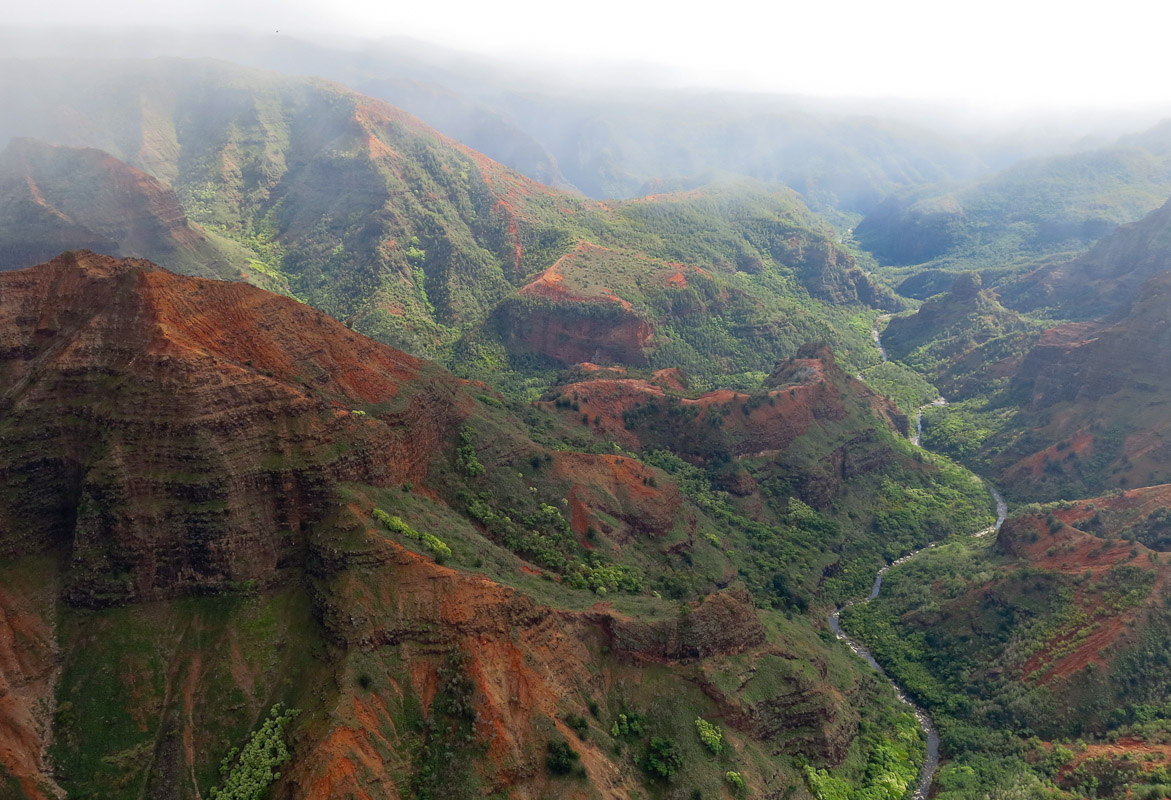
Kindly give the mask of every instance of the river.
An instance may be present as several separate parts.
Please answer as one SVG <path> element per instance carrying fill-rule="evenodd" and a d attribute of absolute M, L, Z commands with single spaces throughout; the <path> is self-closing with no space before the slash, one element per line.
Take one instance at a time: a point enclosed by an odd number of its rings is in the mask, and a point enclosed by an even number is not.
<path fill-rule="evenodd" d="M 927 800 L 939 761 L 939 737 L 933 721 L 927 712 L 909 698 L 902 686 L 889 676 L 865 646 L 842 630 L 840 623 L 840 612 L 856 602 L 869 602 L 879 596 L 885 574 L 893 567 L 908 561 L 938 543 L 931 543 L 925 547 L 910 553 L 879 569 L 875 576 L 870 593 L 865 600 L 853 601 L 833 611 L 828 618 L 830 627 L 836 637 L 844 642 L 890 683 L 899 699 L 910 707 L 926 737 L 926 756 L 919 783 L 912 800 Z M 1003 497 L 994 486 L 987 484 L 996 505 L 997 520 L 994 525 L 974 533 L 973 536 L 985 536 L 996 533 L 1007 517 L 1007 505 Z M 922 428 L 922 410 L 930 406 L 946 405 L 947 401 L 942 396 L 919 408 L 916 415 L 916 431 L 910 440 L 918 447 Z M 881 341 L 879 324 L 891 315 L 885 315 L 876 319 L 873 328 L 873 337 L 884 362 L 888 359 Z"/>

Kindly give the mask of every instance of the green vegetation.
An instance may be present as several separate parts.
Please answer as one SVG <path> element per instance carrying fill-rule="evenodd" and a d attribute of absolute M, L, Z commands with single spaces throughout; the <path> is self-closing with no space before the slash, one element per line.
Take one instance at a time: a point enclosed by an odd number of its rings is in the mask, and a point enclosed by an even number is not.
<path fill-rule="evenodd" d="M 701 741 L 713 755 L 720 755 L 724 752 L 723 733 L 719 727 L 705 720 L 701 717 L 697 717 L 695 721 L 696 730 Z"/>
<path fill-rule="evenodd" d="M 919 408 L 932 402 L 940 395 L 939 390 L 912 369 L 900 363 L 892 361 L 885 361 L 864 370 L 860 373 L 863 380 L 875 390 L 893 400 L 901 412 L 912 418 Z"/>
<path fill-rule="evenodd" d="M 611 735 L 617 738 L 639 738 L 645 731 L 645 722 L 642 716 L 634 711 L 618 713 L 611 727 Z"/>
<path fill-rule="evenodd" d="M 1042 794 L 1059 795 L 1058 787 L 1077 796 L 1120 797 L 1123 783 L 1156 784 L 1166 781 L 1162 770 L 1131 772 L 1125 780 L 1117 777 L 1126 764 L 1084 762 L 1059 778 L 1058 771 L 1078 753 L 1075 737 L 1115 740 L 1135 733 L 1138 720 L 1165 720 L 1165 708 L 1143 702 L 1164 697 L 1171 675 L 1160 663 L 1169 655 L 1163 638 L 1171 631 L 1171 615 L 1158 608 L 1139 640 L 1100 649 L 1089 638 L 1148 601 L 1156 575 L 1139 561 L 1081 574 L 1037 568 L 998 553 L 989 540 L 956 539 L 926 552 L 888 573 L 879 599 L 844 610 L 841 623 L 866 644 L 889 672 L 933 714 L 947 759 L 937 776 L 941 796 L 953 800 L 1011 791 L 1024 779 Z M 1107 662 L 1104 667 L 1075 655 L 1088 645 Z M 1047 750 L 1036 738 L 1067 743 Z M 1171 724 L 1159 721 L 1144 730 Z"/>
<path fill-rule="evenodd" d="M 462 800 L 480 795 L 473 771 L 475 758 L 483 752 L 485 744 L 475 736 L 477 716 L 474 697 L 475 687 L 467 672 L 464 656 L 457 651 L 451 651 L 444 659 L 437 672 L 438 684 L 435 698 L 428 713 L 418 721 L 419 735 L 409 787 L 412 797 L 422 800 Z"/>
<path fill-rule="evenodd" d="M 459 438 L 460 444 L 455 451 L 455 456 L 457 469 L 468 477 L 477 477 L 484 474 L 485 468 L 478 459 L 472 439 L 473 433 L 468 427 L 460 429 Z"/>
<path fill-rule="evenodd" d="M 450 547 L 441 540 L 430 533 L 416 531 L 408 525 L 399 517 L 390 515 L 380 509 L 375 508 L 372 513 L 373 517 L 380 522 L 389 530 L 421 543 L 433 554 L 436 560 L 441 563 L 453 554 Z"/>
<path fill-rule="evenodd" d="M 703 471 L 666 450 L 652 450 L 643 459 L 667 472 L 691 500 L 724 527 L 718 538 L 726 549 L 735 551 L 734 562 L 759 604 L 801 612 L 817 604 L 839 603 L 865 593 L 877 567 L 948 533 L 968 533 L 991 525 L 990 500 L 982 483 L 946 459 L 918 453 L 924 470 L 904 468 L 894 465 L 866 480 L 858 480 L 826 509 L 817 511 L 794 495 L 794 485 L 824 444 L 813 438 L 799 441 L 780 459 L 759 463 L 747 459 L 738 464 L 751 472 L 770 511 L 766 518 L 745 516 L 730 493 L 717 489 L 715 483 L 726 479 L 726 471 L 737 464 L 717 450 L 704 452 L 709 467 Z M 873 432 L 856 440 L 858 457 L 876 447 L 911 453 L 911 447 L 892 432 Z M 674 581 L 662 584 L 663 593 L 677 597 L 681 587 Z M 704 439 L 705 447 L 719 441 L 717 434 Z"/>
<path fill-rule="evenodd" d="M 808 764 L 805 768 L 805 778 L 811 791 L 818 800 L 902 800 L 914 787 L 919 775 L 920 767 L 917 750 L 919 739 L 919 726 L 912 715 L 904 714 L 900 719 L 897 738 L 876 744 L 870 751 L 867 761 L 863 780 L 859 787 L 832 775 L 824 769 L 816 769 Z"/>
<path fill-rule="evenodd" d="M 147 786 L 158 786 L 161 775 L 151 768 L 151 752 L 169 758 L 182 759 L 182 692 L 167 696 L 167 674 L 184 686 L 191 680 L 196 713 L 191 719 L 208 747 L 197 749 L 192 773 L 204 792 L 225 780 L 219 770 L 221 756 L 250 738 L 264 709 L 280 702 L 284 715 L 292 705 L 304 709 L 307 698 L 299 692 L 298 681 L 311 672 L 324 651 L 319 626 L 304 624 L 313 614 L 307 597 L 290 586 L 274 591 L 179 599 L 165 604 L 132 605 L 99 610 L 63 609 L 60 628 L 78 644 L 66 651 L 56 705 L 54 756 L 63 766 L 56 779 L 72 796 L 136 797 Z M 248 693 L 235 680 L 241 669 L 256 675 L 270 669 L 272 677 Z M 45 580 L 50 573 L 39 566 L 17 562 L 22 573 Z M 11 591 L 25 580 L 9 570 L 2 581 Z M 198 680 L 189 670 L 198 668 Z"/>
<path fill-rule="evenodd" d="M 743 777 L 739 772 L 733 771 L 729 771 L 725 773 L 725 779 L 732 788 L 734 793 L 740 794 L 747 792 L 747 784 Z"/>
<path fill-rule="evenodd" d="M 547 750 L 546 765 L 549 771 L 556 775 L 567 775 L 573 772 L 580 758 L 579 754 L 570 747 L 569 743 L 564 740 L 548 741 Z"/>
<path fill-rule="evenodd" d="M 1004 308 L 993 293 L 983 289 L 980 275 L 973 273 L 959 273 L 955 278 L 949 292 L 929 298 L 913 315 L 894 317 L 883 332 L 883 344 L 891 359 L 900 361 L 922 375 L 933 376 L 934 381 L 946 378 L 949 369 L 959 360 L 988 342 L 1015 334 L 1027 333 L 1032 327 L 1029 322 Z"/>
<path fill-rule="evenodd" d="M 238 752 L 234 747 L 224 758 L 220 766 L 220 774 L 225 776 L 222 786 L 210 789 L 210 796 L 219 800 L 259 800 L 264 797 L 269 786 L 280 777 L 279 768 L 291 758 L 285 740 L 285 729 L 301 711 L 294 709 L 286 710 L 278 703 L 272 707 L 266 720 L 252 735 L 248 742 Z"/>
<path fill-rule="evenodd" d="M 642 763 L 644 770 L 653 777 L 669 781 L 673 779 L 684 766 L 683 756 L 678 746 L 671 738 L 656 736 L 650 739 L 644 752 Z"/>

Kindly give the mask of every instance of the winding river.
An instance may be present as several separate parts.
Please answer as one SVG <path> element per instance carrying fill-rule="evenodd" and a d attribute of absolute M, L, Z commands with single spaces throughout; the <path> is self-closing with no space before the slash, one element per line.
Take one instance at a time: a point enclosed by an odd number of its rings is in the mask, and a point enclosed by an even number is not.
<path fill-rule="evenodd" d="M 853 601 L 833 611 L 828 618 L 829 625 L 835 636 L 844 642 L 890 683 L 899 699 L 911 708 L 926 737 L 926 756 L 918 786 L 912 800 L 926 800 L 930 790 L 939 761 L 939 736 L 930 715 L 910 699 L 902 686 L 889 676 L 865 646 L 842 630 L 840 623 L 840 614 L 843 609 L 857 602 L 868 602 L 878 597 L 885 574 L 893 567 L 906 562 L 938 544 L 934 542 L 925 547 L 910 553 L 879 569 L 875 576 L 869 596 L 863 600 Z M 994 525 L 976 532 L 973 536 L 986 536 L 997 532 L 1007 517 L 1007 503 L 995 487 L 987 485 L 996 505 L 997 518 Z M 946 405 L 947 401 L 942 396 L 919 409 L 916 415 L 916 431 L 909 439 L 919 447 L 922 427 L 922 409 L 932 406 Z M 875 320 L 873 328 L 873 338 L 884 362 L 888 359 L 881 341 L 879 325 L 891 315 L 882 315 Z"/>

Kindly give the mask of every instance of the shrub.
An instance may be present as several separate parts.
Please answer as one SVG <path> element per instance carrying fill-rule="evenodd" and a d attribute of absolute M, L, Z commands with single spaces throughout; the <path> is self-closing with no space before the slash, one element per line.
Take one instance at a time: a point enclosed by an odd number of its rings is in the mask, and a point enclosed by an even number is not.
<path fill-rule="evenodd" d="M 643 760 L 643 768 L 654 777 L 670 780 L 683 768 L 683 756 L 677 744 L 669 738 L 656 736 L 652 738 L 648 744 Z"/>
<path fill-rule="evenodd" d="M 460 472 L 469 477 L 477 477 L 485 473 L 486 469 L 479 460 L 472 441 L 472 433 L 468 427 L 463 427 L 459 433 L 460 443 L 455 452 L 456 466 Z"/>
<path fill-rule="evenodd" d="M 642 716 L 634 712 L 625 712 L 618 715 L 611 727 L 611 733 L 615 738 L 632 737 L 636 737 L 641 736 L 644 730 L 644 721 Z"/>
<path fill-rule="evenodd" d="M 452 555 L 452 550 L 441 540 L 428 532 L 418 532 L 397 516 L 391 516 L 381 509 L 375 508 L 372 513 L 373 517 L 391 531 L 402 535 L 419 542 L 431 551 L 436 560 L 440 562 Z"/>
<path fill-rule="evenodd" d="M 581 739 L 585 739 L 588 733 L 588 722 L 582 715 L 570 714 L 563 718 L 567 726 L 574 730 L 575 734 Z"/>
<path fill-rule="evenodd" d="M 572 771 L 579 756 L 570 746 L 566 740 L 548 741 L 546 764 L 549 771 L 558 775 L 567 775 Z"/>
<path fill-rule="evenodd" d="M 698 735 L 702 743 L 715 755 L 721 755 L 724 749 L 722 732 L 719 727 L 707 721 L 700 717 L 696 717 L 695 724 Z"/>
<path fill-rule="evenodd" d="M 733 771 L 728 771 L 725 775 L 726 781 L 733 787 L 733 791 L 738 794 L 746 791 L 746 783 L 743 777 L 739 772 Z"/>
<path fill-rule="evenodd" d="M 263 724 L 252 736 L 236 758 L 237 751 L 234 747 L 221 762 L 220 773 L 226 776 L 222 787 L 213 787 L 208 795 L 219 800 L 259 800 L 265 793 L 269 785 L 280 777 L 280 773 L 274 770 L 289 760 L 290 755 L 285 742 L 284 733 L 287 726 L 301 711 L 294 709 L 286 710 L 278 703 L 272 707 L 268 717 Z"/>

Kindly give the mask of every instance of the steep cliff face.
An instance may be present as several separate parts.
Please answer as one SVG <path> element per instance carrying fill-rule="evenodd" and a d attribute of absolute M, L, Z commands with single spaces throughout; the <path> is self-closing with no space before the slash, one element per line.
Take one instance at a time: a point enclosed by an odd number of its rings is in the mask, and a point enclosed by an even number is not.
<path fill-rule="evenodd" d="M 96 149 L 53 146 L 31 139 L 14 139 L 0 155 L 0 269 L 19 269 L 41 263 L 66 250 L 89 249 L 115 256 L 137 256 L 172 264 L 175 268 L 209 276 L 236 278 L 247 264 L 242 251 L 218 246 L 201 230 L 190 223 L 174 191 L 155 178 Z"/>
<path fill-rule="evenodd" d="M 643 365 L 653 344 L 652 326 L 645 319 L 620 307 L 597 310 L 591 300 L 588 305 L 567 303 L 551 304 L 531 309 L 522 317 L 508 317 L 505 338 L 510 348 L 520 352 L 532 352 L 565 364 L 592 362 Z"/>
<path fill-rule="evenodd" d="M 70 553 L 69 597 L 84 604 L 161 598 L 218 584 L 271 579 L 297 549 L 328 496 L 331 481 L 354 480 L 384 485 L 422 476 L 432 453 L 468 408 L 455 380 L 418 381 L 430 369 L 414 359 L 362 339 L 328 317 L 292 301 L 243 285 L 181 278 L 142 261 L 123 261 L 84 252 L 61 257 L 39 268 L 0 275 L 0 386 L 0 438 L 6 487 L 0 511 L 0 552 L 13 557 L 64 547 Z M 412 381 L 424 384 L 424 391 L 403 388 Z"/>

